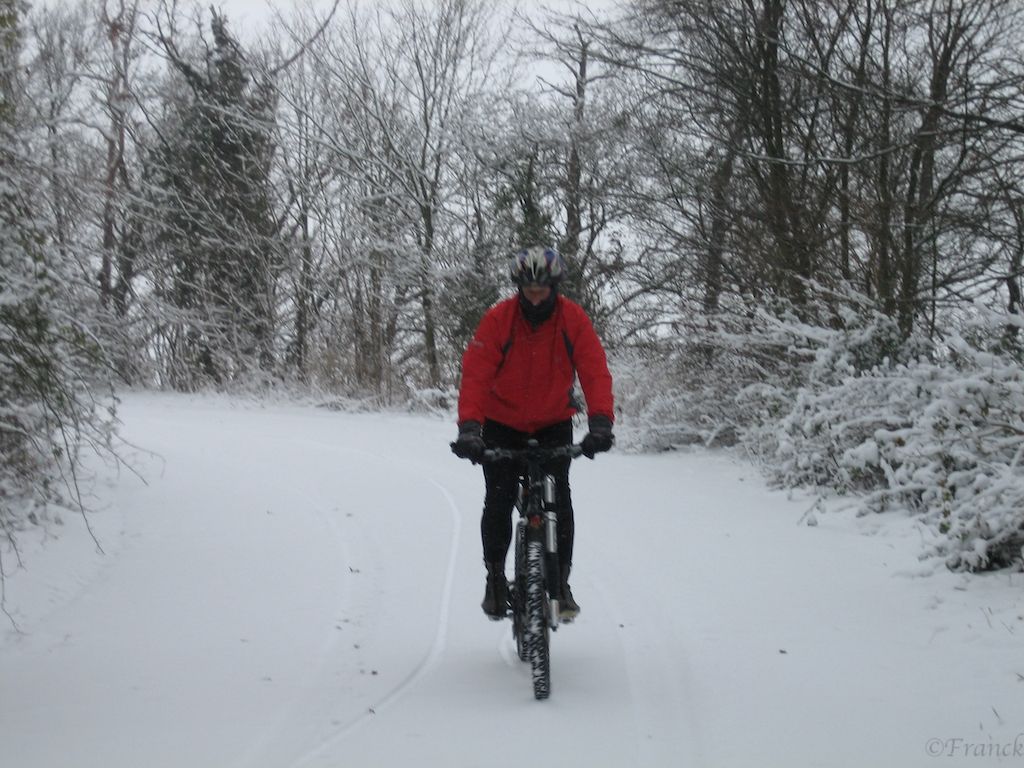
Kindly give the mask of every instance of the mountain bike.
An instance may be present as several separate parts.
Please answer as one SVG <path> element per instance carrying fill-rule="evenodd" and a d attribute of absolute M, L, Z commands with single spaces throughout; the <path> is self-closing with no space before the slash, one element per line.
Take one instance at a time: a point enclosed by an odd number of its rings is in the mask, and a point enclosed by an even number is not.
<path fill-rule="evenodd" d="M 519 464 L 519 490 L 515 504 L 520 516 L 515 528 L 514 578 L 509 587 L 509 592 L 513 632 L 519 658 L 531 664 L 534 695 L 537 700 L 549 698 L 551 687 L 550 632 L 556 631 L 560 622 L 559 615 L 560 580 L 557 541 L 557 509 L 555 505 L 555 482 L 553 477 L 543 471 L 543 465 L 553 459 L 566 457 L 572 459 L 582 456 L 581 446 L 540 447 L 536 440 L 530 439 L 525 449 L 487 449 L 483 455 L 483 461 L 511 460 Z"/>

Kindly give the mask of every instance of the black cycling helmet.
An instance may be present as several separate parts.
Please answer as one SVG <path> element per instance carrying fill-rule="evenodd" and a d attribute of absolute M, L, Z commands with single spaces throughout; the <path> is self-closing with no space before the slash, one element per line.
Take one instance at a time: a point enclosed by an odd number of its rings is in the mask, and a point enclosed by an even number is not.
<path fill-rule="evenodd" d="M 564 261 L 557 251 L 552 248 L 540 246 L 533 246 L 520 251 L 512 260 L 510 274 L 512 281 L 519 286 L 528 285 L 544 285 L 557 286 L 564 276 L 565 270 Z"/>

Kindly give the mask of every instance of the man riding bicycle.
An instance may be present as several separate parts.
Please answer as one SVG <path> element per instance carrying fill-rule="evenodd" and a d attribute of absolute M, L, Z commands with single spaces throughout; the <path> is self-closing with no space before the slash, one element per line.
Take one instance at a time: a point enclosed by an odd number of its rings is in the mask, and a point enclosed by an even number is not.
<path fill-rule="evenodd" d="M 487 448 L 523 449 L 529 439 L 536 439 L 541 447 L 566 446 L 573 442 L 572 418 L 579 406 L 573 391 L 577 375 L 587 403 L 589 432 L 580 443 L 588 458 L 613 447 L 613 406 L 612 379 L 608 369 L 605 351 L 584 309 L 557 292 L 566 268 L 560 255 L 554 249 L 535 246 L 520 251 L 512 261 L 511 278 L 518 287 L 518 295 L 499 302 L 484 315 L 463 356 L 458 409 L 458 438 L 451 448 L 457 456 L 479 462 Z M 512 536 L 512 512 L 518 488 L 518 468 L 508 460 L 484 463 L 485 495 L 481 526 L 484 561 L 487 573 L 482 610 L 493 620 L 504 618 L 508 609 L 508 586 L 505 574 L 505 560 Z M 574 525 L 569 479 L 569 457 L 551 460 L 543 469 L 555 478 L 561 593 L 559 604 L 560 619 L 572 620 L 580 611 L 568 583 L 572 560 Z"/>

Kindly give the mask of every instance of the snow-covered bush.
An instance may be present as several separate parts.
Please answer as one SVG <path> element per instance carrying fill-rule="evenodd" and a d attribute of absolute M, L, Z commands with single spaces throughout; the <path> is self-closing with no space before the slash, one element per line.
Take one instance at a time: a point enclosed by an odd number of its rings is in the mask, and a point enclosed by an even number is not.
<path fill-rule="evenodd" d="M 743 436 L 746 447 L 764 460 L 775 480 L 783 486 L 826 485 L 842 490 L 870 488 L 878 479 L 865 461 L 847 468 L 840 460 L 849 449 L 855 457 L 868 449 L 863 442 L 879 428 L 898 428 L 906 424 L 914 405 L 910 401 L 919 394 L 912 386 L 901 392 L 898 381 L 891 373 L 908 355 L 893 321 L 888 317 L 849 315 L 847 327 L 836 330 L 779 321 L 779 332 L 792 336 L 792 346 L 807 350 L 811 360 L 804 368 L 802 380 L 793 388 L 769 390 L 762 383 L 740 391 L 737 401 L 747 404 L 747 410 L 759 417 L 749 422 Z M 767 400 L 771 410 L 761 405 Z"/>
<path fill-rule="evenodd" d="M 633 350 L 615 355 L 611 363 L 615 386 L 617 409 L 621 414 L 616 429 L 618 444 L 621 448 L 658 452 L 696 444 L 710 445 L 735 442 L 736 428 L 733 416 L 722 399 L 709 394 L 709 388 L 688 376 L 690 350 L 669 348 L 661 352 Z"/>
<path fill-rule="evenodd" d="M 745 442 L 763 461 L 770 475 L 782 486 L 816 485 L 862 494 L 864 510 L 911 509 L 943 535 L 932 554 L 944 555 L 950 568 L 971 570 L 1000 568 L 1021 563 L 1024 538 L 1024 372 L 1017 357 L 999 348 L 1009 317 L 976 321 L 964 332 L 951 331 L 934 345 L 918 340 L 902 343 L 891 321 L 879 316 L 849 328 L 829 332 L 808 371 L 807 382 L 793 393 L 792 405 L 783 417 L 754 424 L 744 433 Z M 762 396 L 755 390 L 747 390 L 742 397 L 757 400 Z"/>
<path fill-rule="evenodd" d="M 764 331 L 765 319 L 757 316 L 739 319 L 724 316 L 706 319 L 699 323 L 675 326 L 671 335 L 632 350 L 619 350 L 612 360 L 618 411 L 623 417 L 618 428 L 620 446 L 646 451 L 661 451 L 694 444 L 713 446 L 736 444 L 750 420 L 777 416 L 786 398 L 771 405 L 772 392 L 782 392 L 792 381 L 787 369 L 792 360 L 787 348 Z M 764 386 L 763 397 L 754 407 L 764 413 L 751 413 L 736 399 L 739 392 L 758 383 Z"/>
<path fill-rule="evenodd" d="M 1014 328 L 1024 324 L 1018 317 L 974 312 L 971 321 L 948 327 L 933 341 L 915 336 L 906 340 L 894 320 L 871 309 L 871 302 L 851 296 L 818 313 L 804 312 L 800 319 L 787 307 L 764 308 L 733 319 L 680 329 L 677 335 L 631 355 L 616 354 L 614 369 L 620 413 L 620 444 L 643 450 L 663 450 L 686 444 L 726 444 L 738 441 L 761 463 L 766 474 L 781 487 L 815 486 L 854 497 L 864 513 L 903 510 L 917 515 L 936 531 L 939 543 L 925 555 L 944 557 L 950 568 L 972 570 L 1019 566 L 1024 558 L 1024 367 Z"/>
<path fill-rule="evenodd" d="M 79 506 L 80 452 L 87 448 L 109 452 L 115 419 L 105 354 L 101 345 L 88 328 L 89 307 L 83 304 L 75 290 L 76 283 L 64 269 L 53 251 L 41 244 L 31 245 L 17 234 L 0 209 L 0 415 L 0 530 L 11 543 L 15 532 L 25 521 L 38 522 L 50 503 Z"/>

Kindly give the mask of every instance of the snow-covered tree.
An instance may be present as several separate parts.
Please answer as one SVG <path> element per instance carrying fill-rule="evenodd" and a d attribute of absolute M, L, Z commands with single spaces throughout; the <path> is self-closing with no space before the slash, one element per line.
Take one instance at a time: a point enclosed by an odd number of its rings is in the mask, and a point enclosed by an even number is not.
<path fill-rule="evenodd" d="M 110 378 L 105 351 L 94 330 L 102 325 L 93 287 L 84 283 L 77 259 L 56 241 L 57 221 L 39 202 L 44 199 L 41 169 L 29 151 L 32 134 L 41 130 L 24 106 L 20 43 L 21 19 L 18 0 L 0 1 L 0 527 L 11 545 L 23 520 L 42 520 L 50 505 L 81 504 L 79 493 L 80 452 L 85 448 L 109 449 L 114 411 L 110 397 Z"/>
<path fill-rule="evenodd" d="M 167 306 L 170 319 L 161 329 L 168 357 L 164 374 L 174 387 L 189 389 L 205 385 L 223 385 L 271 371 L 275 361 L 275 286 L 281 258 L 277 221 L 271 206 L 270 179 L 275 111 L 274 92 L 228 30 L 226 19 L 214 12 L 211 24 L 213 42 L 197 60 L 180 51 L 176 39 L 167 34 L 161 38 L 178 88 L 159 131 L 159 142 L 149 157 L 147 195 L 159 221 L 156 233 L 153 273 L 158 295 Z"/>

